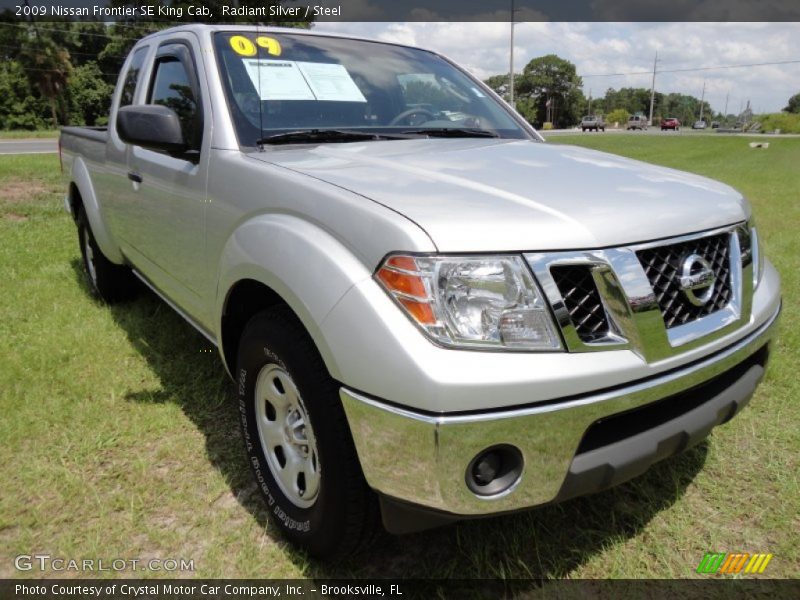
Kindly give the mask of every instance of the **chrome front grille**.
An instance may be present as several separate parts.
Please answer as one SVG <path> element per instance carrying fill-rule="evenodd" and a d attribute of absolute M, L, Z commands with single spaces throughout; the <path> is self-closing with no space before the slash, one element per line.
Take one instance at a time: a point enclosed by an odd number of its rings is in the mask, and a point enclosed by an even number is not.
<path fill-rule="evenodd" d="M 730 233 L 721 234 L 695 239 L 679 243 L 648 248 L 638 251 L 637 255 L 654 292 L 667 329 L 684 324 L 722 309 L 730 303 L 732 296 L 730 277 Z M 689 256 L 695 254 L 703 258 L 710 264 L 715 276 L 715 286 L 710 300 L 702 306 L 696 306 L 690 302 L 680 285 L 682 262 Z"/>
<path fill-rule="evenodd" d="M 607 336 L 609 329 L 609 321 L 589 266 L 583 265 L 566 265 L 552 267 L 551 273 L 561 294 L 574 327 L 579 338 L 586 342 L 592 342 Z"/>
<path fill-rule="evenodd" d="M 571 353 L 629 348 L 649 362 L 661 360 L 717 339 L 741 327 L 750 316 L 753 287 L 752 243 L 746 224 L 742 224 L 654 242 L 594 250 L 527 253 L 525 257 L 550 304 L 567 348 Z"/>

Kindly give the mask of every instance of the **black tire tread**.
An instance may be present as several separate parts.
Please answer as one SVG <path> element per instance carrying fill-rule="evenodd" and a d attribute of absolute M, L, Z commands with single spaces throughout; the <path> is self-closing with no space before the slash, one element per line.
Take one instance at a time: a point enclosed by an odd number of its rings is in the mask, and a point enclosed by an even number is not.
<path fill-rule="evenodd" d="M 366 549 L 380 533 L 380 511 L 376 495 L 368 486 L 362 471 L 345 413 L 339 397 L 340 384 L 330 376 L 322 358 L 308 332 L 288 305 L 276 305 L 253 316 L 245 327 L 240 344 L 246 343 L 250 337 L 266 328 L 274 330 L 278 328 L 291 342 L 296 358 L 303 360 L 309 371 L 314 373 L 318 394 L 315 401 L 326 403 L 324 424 L 326 428 L 333 427 L 337 435 L 340 456 L 345 458 L 337 464 L 337 476 L 346 478 L 345 488 L 348 495 L 346 503 L 349 509 L 344 516 L 346 520 L 339 544 L 335 551 L 325 554 L 326 558 L 342 558 Z M 317 554 L 310 548 L 311 554 Z"/>
<path fill-rule="evenodd" d="M 79 248 L 81 255 L 83 267 L 91 294 L 109 304 L 127 301 L 135 297 L 139 289 L 136 281 L 129 267 L 112 263 L 101 251 L 96 241 L 84 209 L 80 207 L 77 218 Z M 94 262 L 97 279 L 97 286 L 93 283 L 86 267 L 87 258 L 84 253 L 84 238 L 87 234 L 94 254 Z"/>

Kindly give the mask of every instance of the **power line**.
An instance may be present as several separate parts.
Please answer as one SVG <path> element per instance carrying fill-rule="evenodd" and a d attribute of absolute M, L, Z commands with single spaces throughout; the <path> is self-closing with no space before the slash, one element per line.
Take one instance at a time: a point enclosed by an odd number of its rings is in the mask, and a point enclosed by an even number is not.
<path fill-rule="evenodd" d="M 700 67 L 677 69 L 659 69 L 657 73 L 669 73 L 692 72 L 731 69 L 782 65 L 793 64 L 800 64 L 800 59 L 796 60 L 791 60 L 756 63 Z M 652 75 L 652 70 L 648 71 L 624 72 L 613 73 L 579 75 L 583 78 L 598 77 L 632 76 L 635 75 Z"/>
<path fill-rule="evenodd" d="M 82 36 L 99 37 L 109 39 L 116 39 L 122 36 L 81 31 L 48 27 L 44 27 L 38 24 L 35 26 L 41 31 L 59 32 L 62 33 L 75 34 Z M 0 22 L 0 25 L 28 29 L 30 25 L 23 24 Z M 135 26 L 125 25 L 127 27 L 133 27 Z M 114 24 L 118 26 L 122 24 Z"/>
<path fill-rule="evenodd" d="M 64 29 L 42 27 L 37 24 L 37 28 L 42 31 L 46 31 L 76 34 L 83 36 L 99 37 L 113 39 L 114 36 L 103 34 Z M 21 24 L 0 22 L 0 25 L 28 29 L 28 24 Z"/>
<path fill-rule="evenodd" d="M 64 69 L 48 69 L 29 67 L 25 67 L 20 65 L 19 69 L 20 68 L 25 71 L 42 72 L 62 73 L 66 73 L 68 71 Z M 120 73 L 113 73 L 99 72 L 103 75 L 111 77 L 117 77 Z M 5 70 L 5 64 L 1 69 Z M 74 71 L 76 67 L 72 69 Z"/>
<path fill-rule="evenodd" d="M 68 49 L 70 56 L 74 55 L 99 58 L 99 52 L 84 52 L 76 51 Z M 13 50 L 20 50 L 19 46 L 13 46 L 4 44 L 0 44 L 0 48 L 3 48 Z M 116 55 L 108 54 L 104 57 L 119 58 L 123 59 L 127 57 L 124 55 Z"/>
<path fill-rule="evenodd" d="M 679 69 L 663 70 L 660 72 L 669 72 L 673 73 L 678 72 L 704 71 L 715 70 L 756 67 L 781 65 L 792 64 L 800 64 L 800 60 L 788 60 L 784 61 L 778 61 L 761 63 L 757 63 L 733 65 L 725 65 L 710 67 L 701 67 L 685 69 Z"/>
<path fill-rule="evenodd" d="M 136 29 L 140 28 L 143 23 L 138 24 L 140 25 L 135 25 L 123 23 L 118 21 L 114 21 L 112 24 L 116 27 L 120 27 Z M 179 23 L 178 21 L 172 22 L 170 22 L 164 21 L 171 24 L 172 23 Z"/>

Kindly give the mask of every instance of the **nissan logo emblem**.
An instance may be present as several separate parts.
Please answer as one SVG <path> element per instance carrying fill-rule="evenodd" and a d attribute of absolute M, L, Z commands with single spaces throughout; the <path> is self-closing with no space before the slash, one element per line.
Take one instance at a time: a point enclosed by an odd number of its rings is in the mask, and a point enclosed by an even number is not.
<path fill-rule="evenodd" d="M 716 277 L 708 261 L 697 254 L 691 254 L 684 259 L 682 264 L 679 282 L 681 289 L 690 303 L 695 306 L 701 307 L 707 304 L 711 299 L 715 289 Z"/>

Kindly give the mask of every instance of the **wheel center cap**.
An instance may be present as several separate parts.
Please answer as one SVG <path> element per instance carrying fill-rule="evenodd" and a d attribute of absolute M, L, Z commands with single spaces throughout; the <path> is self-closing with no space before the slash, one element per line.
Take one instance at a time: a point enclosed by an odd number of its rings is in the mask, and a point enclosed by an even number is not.
<path fill-rule="evenodd" d="M 308 442 L 305 430 L 305 424 L 302 415 L 297 409 L 287 414 L 284 430 L 286 438 L 293 444 L 304 448 L 307 446 Z"/>

